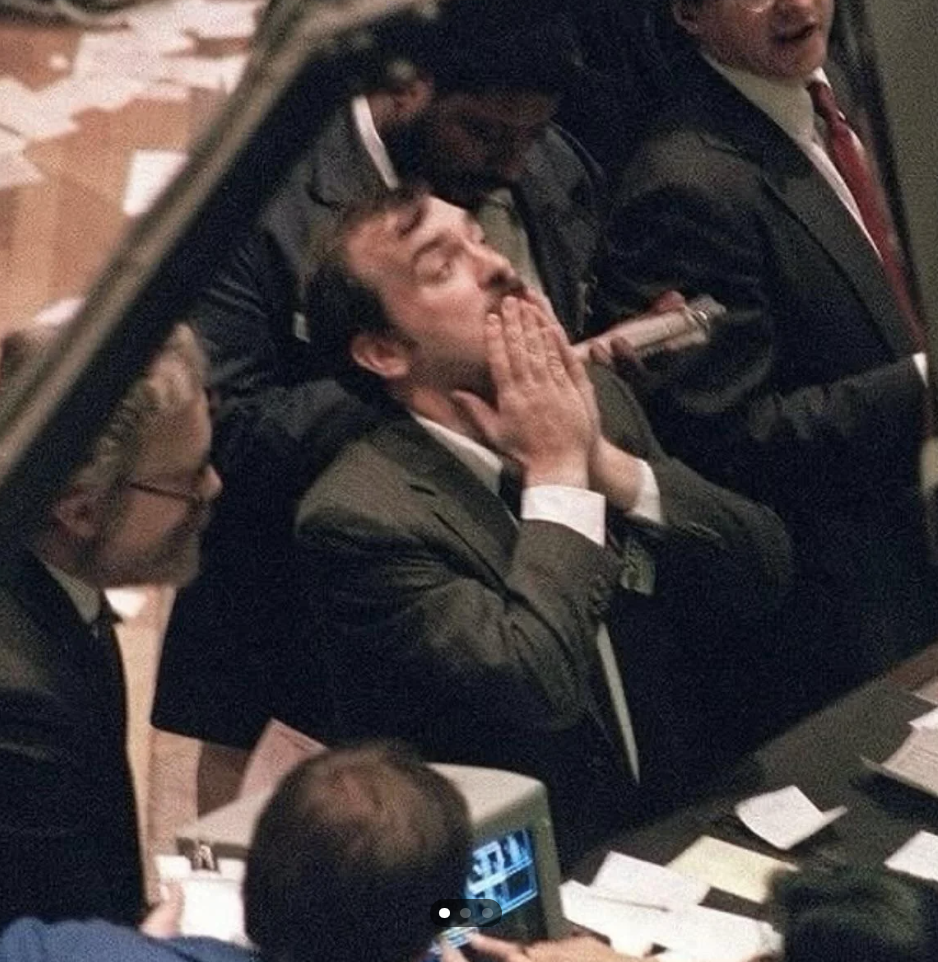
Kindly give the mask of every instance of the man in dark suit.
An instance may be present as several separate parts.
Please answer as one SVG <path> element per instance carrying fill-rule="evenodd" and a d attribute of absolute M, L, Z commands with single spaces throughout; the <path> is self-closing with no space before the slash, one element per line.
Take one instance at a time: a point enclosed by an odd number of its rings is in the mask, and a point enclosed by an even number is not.
<path fill-rule="evenodd" d="M 295 629 L 288 598 L 293 597 L 290 529 L 296 497 L 348 438 L 364 431 L 369 412 L 328 379 L 320 344 L 329 317 L 307 314 L 300 295 L 309 270 L 311 243 L 326 234 L 347 206 L 409 179 L 425 181 L 450 199 L 502 221 L 488 232 L 513 248 L 520 271 L 546 291 L 571 336 L 582 330 L 589 260 L 599 238 L 604 193 L 594 164 L 550 119 L 575 71 L 562 25 L 546 19 L 522 20 L 505 3 L 448 4 L 427 48 L 407 50 L 413 67 L 391 70 L 382 87 L 345 105 L 322 131 L 261 218 L 256 228 L 206 291 L 193 317 L 207 345 L 221 402 L 214 457 L 227 487 L 206 540 L 206 576 L 179 597 L 164 647 L 153 718 L 159 728 L 249 748 L 270 713 L 277 684 L 267 654 L 267 643 Z M 260 599 L 248 588 L 263 583 Z"/>
<path fill-rule="evenodd" d="M 788 576 L 788 539 L 773 513 L 710 484 L 663 455 L 631 393 L 612 376 L 601 377 L 594 388 L 543 298 L 524 286 L 505 258 L 486 244 L 479 224 L 462 209 L 425 195 L 393 197 L 385 207 L 349 221 L 328 264 L 314 278 L 311 296 L 334 320 L 335 349 L 345 360 L 347 382 L 385 403 L 382 421 L 369 435 L 349 445 L 303 497 L 297 524 L 305 561 L 301 589 L 314 608 L 306 639 L 298 636 L 279 653 L 293 686 L 284 700 L 286 721 L 326 738 L 384 734 L 410 740 L 431 758 L 504 767 L 533 774 L 548 784 L 563 859 L 568 861 L 644 808 L 633 779 L 639 777 L 648 794 L 714 759 L 703 703 L 719 683 L 719 642 L 739 623 L 757 624 L 778 601 Z M 324 669 L 332 687 L 334 716 L 325 730 L 307 718 L 310 684 Z M 520 504 L 515 518 L 498 493 L 500 480 L 516 471 L 520 472 Z"/>
<path fill-rule="evenodd" d="M 0 926 L 22 914 L 48 919 L 95 916 L 134 925 L 143 905 L 136 808 L 125 744 L 126 713 L 123 671 L 104 590 L 115 585 L 154 583 L 183 584 L 195 575 L 199 559 L 199 539 L 220 482 L 208 460 L 211 429 L 204 387 L 204 359 L 190 329 L 178 327 L 145 375 L 134 383 L 95 443 L 90 454 L 46 512 L 39 531 L 0 574 L 0 824 Z M 47 343 L 41 331 L 31 330 L 11 335 L 4 341 L 1 377 L 4 382 Z"/>
<path fill-rule="evenodd" d="M 708 347 L 696 353 L 667 357 L 653 368 L 645 406 L 663 444 L 708 477 L 775 506 L 789 526 L 802 558 L 803 584 L 791 634 L 806 639 L 815 672 L 810 676 L 791 665 L 797 684 L 819 680 L 817 692 L 806 691 L 802 708 L 878 671 L 935 638 L 938 627 L 934 572 L 928 564 L 916 478 L 924 401 L 924 378 L 913 357 L 916 344 L 902 289 L 892 284 L 885 264 L 894 252 L 877 250 L 854 197 L 830 155 L 806 85 L 822 83 L 834 0 L 668 0 L 666 12 L 695 43 L 674 64 L 675 100 L 652 119 L 642 147 L 624 174 L 612 221 L 609 256 L 601 270 L 597 330 L 666 289 L 711 294 L 729 309 Z"/>

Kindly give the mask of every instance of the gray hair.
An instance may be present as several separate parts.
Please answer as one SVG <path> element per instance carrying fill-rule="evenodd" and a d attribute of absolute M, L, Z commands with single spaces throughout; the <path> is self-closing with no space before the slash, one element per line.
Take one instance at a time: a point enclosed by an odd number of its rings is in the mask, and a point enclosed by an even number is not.
<path fill-rule="evenodd" d="M 177 324 L 144 373 L 134 381 L 91 446 L 85 459 L 71 475 L 69 486 L 85 488 L 103 498 L 114 498 L 118 489 L 133 474 L 152 423 L 183 410 L 205 391 L 207 380 L 207 360 L 193 330 L 185 324 Z M 41 326 L 35 325 L 10 332 L 0 344 L 0 386 L 49 350 L 57 333 Z"/>

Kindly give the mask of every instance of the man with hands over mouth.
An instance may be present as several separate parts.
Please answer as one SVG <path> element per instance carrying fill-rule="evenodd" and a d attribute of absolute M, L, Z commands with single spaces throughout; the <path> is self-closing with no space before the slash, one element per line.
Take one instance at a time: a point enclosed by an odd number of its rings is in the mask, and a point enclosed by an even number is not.
<path fill-rule="evenodd" d="M 349 216 L 310 288 L 311 306 L 330 317 L 340 377 L 383 410 L 378 426 L 348 447 L 306 493 L 298 514 L 298 537 L 309 574 L 305 582 L 315 635 L 286 641 L 279 655 L 294 689 L 284 692 L 285 721 L 324 739 L 385 735 L 408 740 L 430 759 L 500 767 L 531 774 L 547 783 L 563 862 L 568 862 L 716 764 L 721 652 L 732 633 L 765 622 L 784 591 L 790 568 L 788 539 L 773 513 L 700 478 L 663 454 L 629 388 L 609 373 L 585 371 L 544 299 L 524 286 L 507 260 L 487 245 L 479 224 L 467 212 L 428 195 L 397 193 Z M 334 698 L 329 729 L 306 693 L 326 676 Z M 504 476 L 519 475 L 522 489 L 517 515 L 500 496 Z"/>

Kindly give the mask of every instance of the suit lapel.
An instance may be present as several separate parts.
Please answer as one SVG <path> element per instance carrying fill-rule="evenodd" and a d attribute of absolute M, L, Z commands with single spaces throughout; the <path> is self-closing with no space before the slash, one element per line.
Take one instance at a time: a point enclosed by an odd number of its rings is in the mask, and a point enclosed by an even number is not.
<path fill-rule="evenodd" d="M 11 574 L 9 582 L 13 594 L 51 642 L 62 647 L 65 652 L 64 662 L 81 677 L 79 684 L 74 677 L 69 679 L 73 688 L 94 706 L 94 714 L 107 722 L 122 739 L 126 728 L 126 712 L 123 706 L 123 670 L 119 653 L 95 638 L 90 628 L 82 619 L 68 595 L 39 561 L 27 553 Z M 120 686 L 120 692 L 115 692 L 115 672 Z"/>
<path fill-rule="evenodd" d="M 415 494 L 427 502 L 432 513 L 443 524 L 486 566 L 500 583 L 504 580 L 517 535 L 517 526 L 500 498 L 494 494 L 456 457 L 427 433 L 412 417 L 405 413 L 396 419 L 379 427 L 371 437 L 371 443 L 384 457 L 397 463 Z"/>
<path fill-rule="evenodd" d="M 758 167 L 765 187 L 804 228 L 836 264 L 867 310 L 867 320 L 895 355 L 906 354 L 909 349 L 909 334 L 875 252 L 831 187 L 797 145 L 767 116 L 708 65 L 701 63 L 702 79 L 695 92 L 702 100 L 696 110 L 705 111 L 714 126 L 702 133 L 702 137 L 717 148 L 744 156 Z"/>
<path fill-rule="evenodd" d="M 570 195 L 574 185 L 561 184 L 558 171 L 545 172 L 549 162 L 536 144 L 532 149 L 524 172 L 515 189 L 518 204 L 530 241 L 532 251 L 547 295 L 570 336 L 575 339 L 582 333 L 587 294 L 581 287 L 583 279 L 579 266 L 571 263 L 571 255 L 588 256 L 595 244 L 597 227 L 592 218 Z"/>

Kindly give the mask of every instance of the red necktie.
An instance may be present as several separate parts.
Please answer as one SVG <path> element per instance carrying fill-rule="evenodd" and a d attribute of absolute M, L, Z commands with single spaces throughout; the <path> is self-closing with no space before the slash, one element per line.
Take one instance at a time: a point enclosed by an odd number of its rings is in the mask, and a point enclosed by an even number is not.
<path fill-rule="evenodd" d="M 917 349 L 922 350 L 924 341 L 919 321 L 910 296 L 906 278 L 897 253 L 897 242 L 881 190 L 873 175 L 863 146 L 839 109 L 830 86 L 819 81 L 812 81 L 807 88 L 816 112 L 825 121 L 827 152 L 855 200 L 865 227 L 879 254 L 886 275 L 902 311 L 906 317 Z"/>

